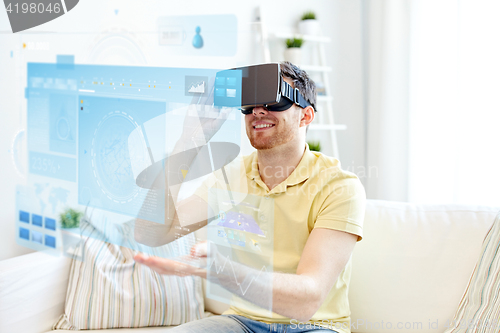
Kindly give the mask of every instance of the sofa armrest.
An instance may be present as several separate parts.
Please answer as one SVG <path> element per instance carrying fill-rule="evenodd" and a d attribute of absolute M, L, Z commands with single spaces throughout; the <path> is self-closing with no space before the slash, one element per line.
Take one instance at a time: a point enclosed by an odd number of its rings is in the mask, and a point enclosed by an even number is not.
<path fill-rule="evenodd" d="M 49 331 L 61 314 L 63 314 L 71 260 L 65 256 L 57 257 L 41 252 L 33 253 L 9 259 L 0 262 L 0 332 L 10 332 L 39 333 Z"/>

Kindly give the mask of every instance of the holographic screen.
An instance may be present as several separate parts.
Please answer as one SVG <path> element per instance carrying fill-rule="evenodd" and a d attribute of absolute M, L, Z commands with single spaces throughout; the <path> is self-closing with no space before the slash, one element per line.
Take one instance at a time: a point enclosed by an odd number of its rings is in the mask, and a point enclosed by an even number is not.
<path fill-rule="evenodd" d="M 224 71 L 208 69 L 80 65 L 69 62 L 57 63 L 28 63 L 26 96 L 27 101 L 28 179 L 26 185 L 17 187 L 17 243 L 36 250 L 44 250 L 56 255 L 76 253 L 75 247 L 83 236 L 89 235 L 122 246 L 126 246 L 148 253 L 149 247 L 136 241 L 138 229 L 149 237 L 164 233 L 170 237 L 158 247 L 192 232 L 188 227 L 191 223 L 215 220 L 220 212 L 207 209 L 200 213 L 193 205 L 189 209 L 197 212 L 196 217 L 183 216 L 182 225 L 173 223 L 177 207 L 189 198 L 217 172 L 223 171 L 225 176 L 241 178 L 242 172 L 225 172 L 230 163 L 240 168 L 241 114 L 236 108 L 241 101 L 241 73 L 237 71 Z M 78 214 L 82 222 L 77 227 L 74 223 Z M 243 187 L 235 187 L 236 191 L 245 192 Z"/>
<path fill-rule="evenodd" d="M 210 223 L 207 229 L 207 238 L 209 243 L 207 269 L 207 285 L 206 289 L 207 297 L 223 302 L 247 311 L 260 311 L 264 309 L 272 313 L 272 308 L 274 236 L 274 199 L 247 194 L 241 202 L 233 199 L 239 195 L 236 191 L 228 192 L 222 188 L 212 188 L 209 192 L 209 201 L 214 210 L 219 209 L 218 219 Z M 229 192 L 233 198 L 227 197 Z"/>
<path fill-rule="evenodd" d="M 181 261 L 207 270 L 207 297 L 250 310 L 260 308 L 272 310 L 272 281 L 274 238 L 274 203 L 272 199 L 249 195 L 245 168 L 239 147 L 241 140 L 241 112 L 236 109 L 241 99 L 241 72 L 206 69 L 165 68 L 29 63 L 26 93 L 28 118 L 27 132 L 29 169 L 27 185 L 17 187 L 17 243 L 32 249 L 85 261 L 85 240 L 89 237 L 149 254 Z M 189 254 L 192 247 L 202 241 L 209 243 L 207 260 L 194 260 Z M 206 225 L 203 232 L 195 235 L 192 231 Z M 79 215 L 79 225 L 72 224 Z"/>

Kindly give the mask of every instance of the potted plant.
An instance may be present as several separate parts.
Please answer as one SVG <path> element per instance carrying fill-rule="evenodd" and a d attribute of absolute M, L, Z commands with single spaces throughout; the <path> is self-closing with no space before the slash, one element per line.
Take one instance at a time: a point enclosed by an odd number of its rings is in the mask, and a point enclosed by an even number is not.
<path fill-rule="evenodd" d="M 320 27 L 319 22 L 316 18 L 316 16 L 314 12 L 310 11 L 305 13 L 304 13 L 299 24 L 299 30 L 300 34 L 305 35 L 318 35 L 320 32 Z"/>
<path fill-rule="evenodd" d="M 284 56 L 285 60 L 290 62 L 298 66 L 301 62 L 301 48 L 303 41 L 302 39 L 298 38 L 293 38 L 291 39 L 287 39 L 286 42 L 287 49 L 285 51 Z"/>
<path fill-rule="evenodd" d="M 74 209 L 70 208 L 67 208 L 61 213 L 59 217 L 60 217 L 61 228 L 66 229 L 70 229 L 79 228 L 80 222 L 80 220 L 83 215 L 83 213 Z"/>
<path fill-rule="evenodd" d="M 84 214 L 84 213 L 75 209 L 69 207 L 59 214 L 60 222 L 60 226 L 62 233 L 62 241 L 63 253 L 68 257 L 82 261 L 83 259 L 82 244 L 82 240 L 80 237 L 80 221 Z"/>
<path fill-rule="evenodd" d="M 320 152 L 321 150 L 321 146 L 320 141 L 308 141 L 307 143 L 309 147 L 310 151 L 315 151 Z"/>

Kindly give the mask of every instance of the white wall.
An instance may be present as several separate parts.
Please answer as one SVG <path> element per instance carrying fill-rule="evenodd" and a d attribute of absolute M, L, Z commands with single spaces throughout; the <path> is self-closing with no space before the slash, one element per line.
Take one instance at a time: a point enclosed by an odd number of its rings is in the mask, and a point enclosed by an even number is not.
<path fill-rule="evenodd" d="M 366 163 L 364 94 L 364 84 L 365 74 L 363 70 L 364 53 L 363 42 L 363 12 L 362 1 L 335 1 L 331 16 L 329 17 L 332 42 L 329 60 L 333 68 L 332 77 L 332 90 L 335 121 L 340 124 L 347 124 L 347 130 L 337 132 L 340 158 L 343 168 L 356 173 L 365 185 L 369 174 L 369 168 Z"/>
<path fill-rule="evenodd" d="M 261 5 L 269 31 L 293 31 L 301 14 L 309 9 L 315 11 L 322 26 L 324 34 L 331 38 L 333 42 L 326 46 L 328 62 L 333 68 L 331 83 L 334 97 L 335 121 L 348 125 L 348 131 L 338 133 L 341 161 L 345 167 L 356 172 L 365 165 L 362 73 L 361 0 L 345 1 L 318 0 L 308 1 L 290 0 L 285 2 L 277 1 L 204 1 L 200 0 L 182 1 L 146 1 L 114 0 L 105 2 L 98 0 L 81 1 L 70 13 L 25 33 L 11 34 L 6 12 L 0 9 L 0 33 L 0 51 L 0 112 L 3 120 L 0 124 L 0 183 L 2 187 L 0 194 L 0 260 L 24 254 L 31 251 L 15 244 L 15 186 L 24 181 L 14 168 L 9 151 L 14 135 L 25 126 L 25 109 L 26 101 L 23 96 L 26 77 L 25 61 L 55 62 L 55 54 L 75 54 L 76 63 L 86 63 L 89 47 L 101 31 L 115 27 L 132 30 L 146 48 L 158 40 L 150 32 L 155 30 L 155 20 L 157 16 L 214 14 L 231 13 L 237 15 L 239 27 L 238 51 L 235 57 L 180 57 L 173 55 L 158 60 L 153 53 L 147 56 L 149 66 L 211 67 L 219 68 L 263 62 L 255 31 L 255 8 Z M 27 41 L 51 41 L 51 50 L 33 52 L 22 48 L 22 42 Z M 54 31 L 58 34 L 37 34 L 33 31 Z M 273 61 L 282 60 L 279 53 L 271 55 Z M 251 146 L 245 145 L 242 151 L 249 151 Z M 114 9 L 119 9 L 119 15 L 114 14 Z M 12 50 L 15 56 L 10 56 Z"/>
<path fill-rule="evenodd" d="M 21 124 L 22 94 L 19 90 L 20 85 L 20 78 L 16 72 L 17 69 L 15 59 L 10 57 L 11 50 L 17 49 L 18 37 L 4 34 L 0 36 L 0 113 L 2 121 L 0 123 L 0 184 L 1 188 L 0 195 L 0 260 L 27 253 L 32 251 L 16 244 L 15 239 L 15 189 L 16 185 L 24 181 L 20 174 L 16 172 L 13 165 L 11 152 L 13 140 L 16 133 L 22 128 Z M 4 18 L 0 17 L 1 26 L 0 30 L 7 30 L 4 23 Z M 1 15 L 5 14 L 0 10 Z"/>

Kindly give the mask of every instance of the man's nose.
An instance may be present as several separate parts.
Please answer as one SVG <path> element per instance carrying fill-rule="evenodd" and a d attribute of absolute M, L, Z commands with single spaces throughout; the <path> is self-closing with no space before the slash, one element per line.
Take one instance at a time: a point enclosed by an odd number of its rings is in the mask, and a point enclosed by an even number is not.
<path fill-rule="evenodd" d="M 269 112 L 266 108 L 259 106 L 260 107 L 255 107 L 253 110 L 253 112 L 254 116 L 261 115 L 265 115 Z"/>

